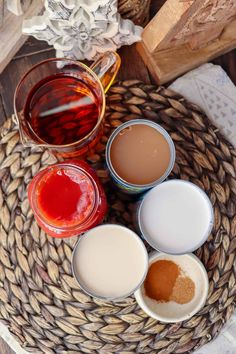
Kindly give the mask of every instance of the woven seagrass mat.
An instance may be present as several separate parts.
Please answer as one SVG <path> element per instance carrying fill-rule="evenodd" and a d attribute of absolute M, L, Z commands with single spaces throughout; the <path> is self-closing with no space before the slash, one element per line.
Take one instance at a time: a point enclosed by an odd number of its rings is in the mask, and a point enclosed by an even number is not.
<path fill-rule="evenodd" d="M 207 269 L 210 283 L 209 294 L 205 307 L 190 320 L 175 324 L 163 324 L 147 316 L 131 297 L 117 303 L 105 302 L 94 299 L 82 292 L 72 277 L 70 264 L 72 250 L 77 238 L 64 240 L 49 238 L 35 223 L 26 195 L 27 184 L 40 169 L 56 161 L 49 154 L 38 149 L 24 148 L 20 142 L 17 128 L 11 119 L 7 120 L 1 129 L 2 138 L 0 148 L 0 222 L 1 226 L 0 243 L 0 318 L 26 350 L 35 354 L 46 353 L 98 353 L 102 354 L 117 353 L 188 353 L 201 346 L 217 336 L 225 322 L 229 319 L 234 309 L 236 290 L 235 280 L 236 276 L 235 251 L 236 247 L 236 153 L 230 145 L 199 109 L 168 89 L 144 84 L 137 81 L 118 82 L 110 89 L 107 101 L 107 112 L 104 136 L 94 152 L 87 158 L 96 169 L 104 184 L 111 209 L 107 218 L 108 222 L 118 222 L 132 228 L 132 211 L 134 207 L 134 198 L 115 190 L 104 167 L 104 150 L 108 137 L 112 130 L 125 121 L 140 117 L 154 120 L 159 123 L 170 133 L 175 144 L 177 154 L 175 167 L 170 177 L 190 180 L 205 190 L 214 205 L 215 223 L 212 233 L 205 244 L 196 253 Z"/>

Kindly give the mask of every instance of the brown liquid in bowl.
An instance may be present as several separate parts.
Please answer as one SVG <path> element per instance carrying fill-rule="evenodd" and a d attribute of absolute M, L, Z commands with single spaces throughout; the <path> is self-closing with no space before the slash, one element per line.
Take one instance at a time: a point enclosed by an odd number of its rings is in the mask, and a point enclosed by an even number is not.
<path fill-rule="evenodd" d="M 154 182 L 163 176 L 169 165 L 171 156 L 169 144 L 163 135 L 154 128 L 148 125 L 140 124 L 135 124 L 123 129 L 114 139 L 111 145 L 110 152 L 111 163 L 115 171 L 122 179 L 131 184 L 144 185 Z"/>

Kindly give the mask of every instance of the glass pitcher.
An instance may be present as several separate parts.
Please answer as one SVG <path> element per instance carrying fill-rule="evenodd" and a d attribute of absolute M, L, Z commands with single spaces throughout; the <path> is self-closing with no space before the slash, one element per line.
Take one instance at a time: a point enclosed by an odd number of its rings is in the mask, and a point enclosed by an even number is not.
<path fill-rule="evenodd" d="M 105 94 L 111 85 L 118 71 L 121 61 L 119 55 L 114 52 L 107 52 L 101 57 L 90 67 L 80 62 L 68 59 L 52 59 L 46 60 L 36 65 L 25 74 L 17 86 L 14 97 L 14 111 L 19 124 L 19 129 L 22 142 L 25 146 L 32 146 L 36 145 L 48 149 L 57 155 L 65 157 L 72 157 L 84 155 L 89 150 L 95 146 L 102 134 L 103 121 L 105 110 Z"/>

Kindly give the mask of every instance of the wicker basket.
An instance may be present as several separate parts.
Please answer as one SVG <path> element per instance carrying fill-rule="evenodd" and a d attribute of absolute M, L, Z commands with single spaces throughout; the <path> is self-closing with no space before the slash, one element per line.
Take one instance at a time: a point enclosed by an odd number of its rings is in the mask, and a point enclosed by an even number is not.
<path fill-rule="evenodd" d="M 133 21 L 135 24 L 145 26 L 147 23 L 149 19 L 149 15 L 150 5 L 151 0 L 119 0 L 118 5 L 118 9 L 123 18 L 127 18 Z"/>

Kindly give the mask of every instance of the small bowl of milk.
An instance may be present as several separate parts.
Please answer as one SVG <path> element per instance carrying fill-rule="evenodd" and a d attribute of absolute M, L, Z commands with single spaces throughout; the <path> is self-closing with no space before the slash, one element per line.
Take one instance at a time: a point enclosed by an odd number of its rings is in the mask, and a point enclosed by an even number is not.
<path fill-rule="evenodd" d="M 212 205 L 209 198 L 203 190 L 196 185 L 188 181 L 173 179 L 164 182 L 156 186 L 147 193 L 143 198 L 140 204 L 137 212 L 138 222 L 138 227 L 144 239 L 155 249 L 168 254 L 179 255 L 192 252 L 201 246 L 206 240 L 210 234 L 214 223 L 214 214 Z"/>
<path fill-rule="evenodd" d="M 73 252 L 72 261 L 72 270 L 75 278 L 83 290 L 91 296 L 105 300 L 118 300 L 126 297 L 134 293 L 142 284 L 146 276 L 148 268 L 148 256 L 147 251 L 140 237 L 133 231 L 123 226 L 115 224 L 102 224 L 90 230 L 81 236 L 78 241 Z"/>

